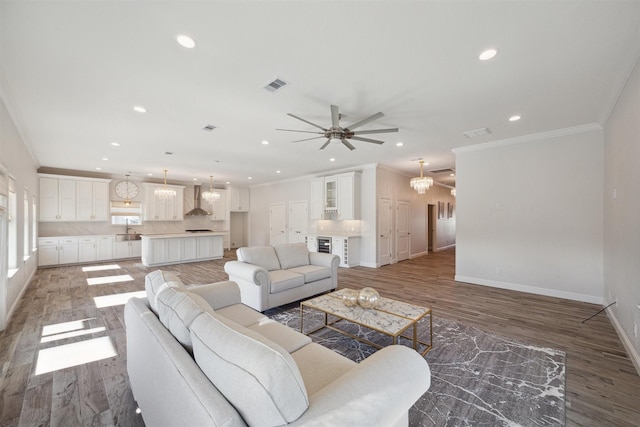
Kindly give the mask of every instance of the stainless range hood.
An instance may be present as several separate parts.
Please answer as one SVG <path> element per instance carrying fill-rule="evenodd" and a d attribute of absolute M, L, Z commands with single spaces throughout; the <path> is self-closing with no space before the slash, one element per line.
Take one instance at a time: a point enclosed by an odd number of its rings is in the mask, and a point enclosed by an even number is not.
<path fill-rule="evenodd" d="M 184 215 L 191 216 L 204 216 L 211 214 L 205 210 L 201 208 L 201 185 L 194 185 L 194 208 Z"/>

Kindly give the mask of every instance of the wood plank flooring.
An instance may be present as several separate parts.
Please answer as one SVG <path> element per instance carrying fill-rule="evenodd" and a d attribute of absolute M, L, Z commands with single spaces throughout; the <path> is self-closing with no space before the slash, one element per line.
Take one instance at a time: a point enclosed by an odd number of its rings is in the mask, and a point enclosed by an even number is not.
<path fill-rule="evenodd" d="M 122 304 L 110 305 L 100 298 L 144 290 L 144 275 L 155 269 L 142 266 L 138 259 L 100 264 L 117 264 L 115 269 L 84 272 L 81 265 L 38 270 L 7 330 L 0 334 L 0 426 L 110 426 L 144 426 L 130 391 L 126 369 L 126 346 Z M 481 329 L 536 345 L 563 349 L 567 354 L 566 397 L 568 426 L 640 426 L 640 378 L 629 359 L 610 321 L 604 313 L 585 323 L 580 322 L 600 310 L 597 305 L 460 283 L 453 281 L 455 250 L 448 250 L 376 269 L 363 268 L 339 269 L 339 287 L 361 288 L 367 286 L 375 287 L 382 295 L 433 307 L 434 315 L 476 326 Z M 44 359 L 43 350 L 68 345 L 80 344 L 108 337 L 117 355 L 73 366 L 37 374 Z M 208 283 L 228 279 L 222 268 L 226 261 L 235 258 L 235 252 L 226 252 L 223 260 L 163 267 L 180 273 L 185 284 Z M 88 285 L 87 278 L 108 278 L 104 284 Z"/>

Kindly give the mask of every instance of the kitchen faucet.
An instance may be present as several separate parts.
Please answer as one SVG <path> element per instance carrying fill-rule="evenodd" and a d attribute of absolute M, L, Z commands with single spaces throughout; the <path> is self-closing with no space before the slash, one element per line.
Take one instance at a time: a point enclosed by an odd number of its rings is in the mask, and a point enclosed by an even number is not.
<path fill-rule="evenodd" d="M 129 235 L 129 230 L 130 228 L 128 224 L 128 218 L 125 218 L 125 234 Z"/>

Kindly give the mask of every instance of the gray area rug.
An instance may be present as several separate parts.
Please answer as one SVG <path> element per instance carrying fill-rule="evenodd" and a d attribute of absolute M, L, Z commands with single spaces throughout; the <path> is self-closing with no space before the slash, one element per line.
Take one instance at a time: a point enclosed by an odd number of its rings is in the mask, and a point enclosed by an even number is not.
<path fill-rule="evenodd" d="M 409 411 L 410 426 L 565 426 L 565 353 L 558 350 L 533 346 L 484 332 L 471 326 L 441 319 L 436 316 L 433 321 L 433 348 L 425 357 L 429 364 L 432 376 L 430 388 Z M 375 348 L 325 328 L 312 335 L 313 340 L 357 362 L 376 352 Z M 290 304 L 264 313 L 277 321 L 299 330 L 299 304 Z M 343 321 L 336 325 L 352 333 L 382 345 L 390 345 L 391 339 L 383 335 Z M 323 316 L 318 312 L 305 309 L 305 330 L 323 322 Z M 428 320 L 424 319 L 419 325 L 420 339 L 428 342 Z M 408 340 L 400 342 L 410 345 Z"/>

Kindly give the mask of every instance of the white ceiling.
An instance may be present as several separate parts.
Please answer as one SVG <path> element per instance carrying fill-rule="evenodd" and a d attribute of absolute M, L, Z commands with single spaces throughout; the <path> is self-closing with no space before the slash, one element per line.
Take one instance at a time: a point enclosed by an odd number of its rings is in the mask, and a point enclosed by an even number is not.
<path fill-rule="evenodd" d="M 455 168 L 453 148 L 604 121 L 640 50 L 640 1 L 374 1 L 162 1 L 1 1 L 1 94 L 39 166 L 105 173 L 121 177 L 131 170 L 133 179 L 146 179 L 149 172 L 157 178 L 168 168 L 170 181 L 214 180 L 244 186 L 370 163 L 382 164 L 416 176 L 420 157 L 430 164 L 424 170 Z M 381 111 L 386 116 L 360 129 L 399 127 L 400 132 L 366 136 L 387 141 L 383 146 L 354 141 L 354 152 L 335 142 L 319 152 L 324 139 L 291 144 L 293 140 L 314 135 L 275 131 L 279 128 L 313 131 L 317 129 L 286 115 L 292 113 L 323 126 L 330 126 L 330 103 L 339 106 L 345 125 Z M 197 48 L 188 50 L 175 43 L 176 34 L 188 34 L 196 40 Z M 268 92 L 262 87 L 277 77 L 290 83 L 278 92 Z M 490 46 L 498 49 L 498 56 L 487 62 L 478 61 L 479 53 Z M 470 140 L 462 132 L 488 127 L 492 134 Z M 454 179 L 443 173 L 435 180 L 451 185 Z M 133 105 L 145 105 L 147 114 L 133 112 Z M 523 116 L 519 122 L 507 121 L 513 113 Z M 201 129 L 208 124 L 218 127 L 210 133 Z"/>

